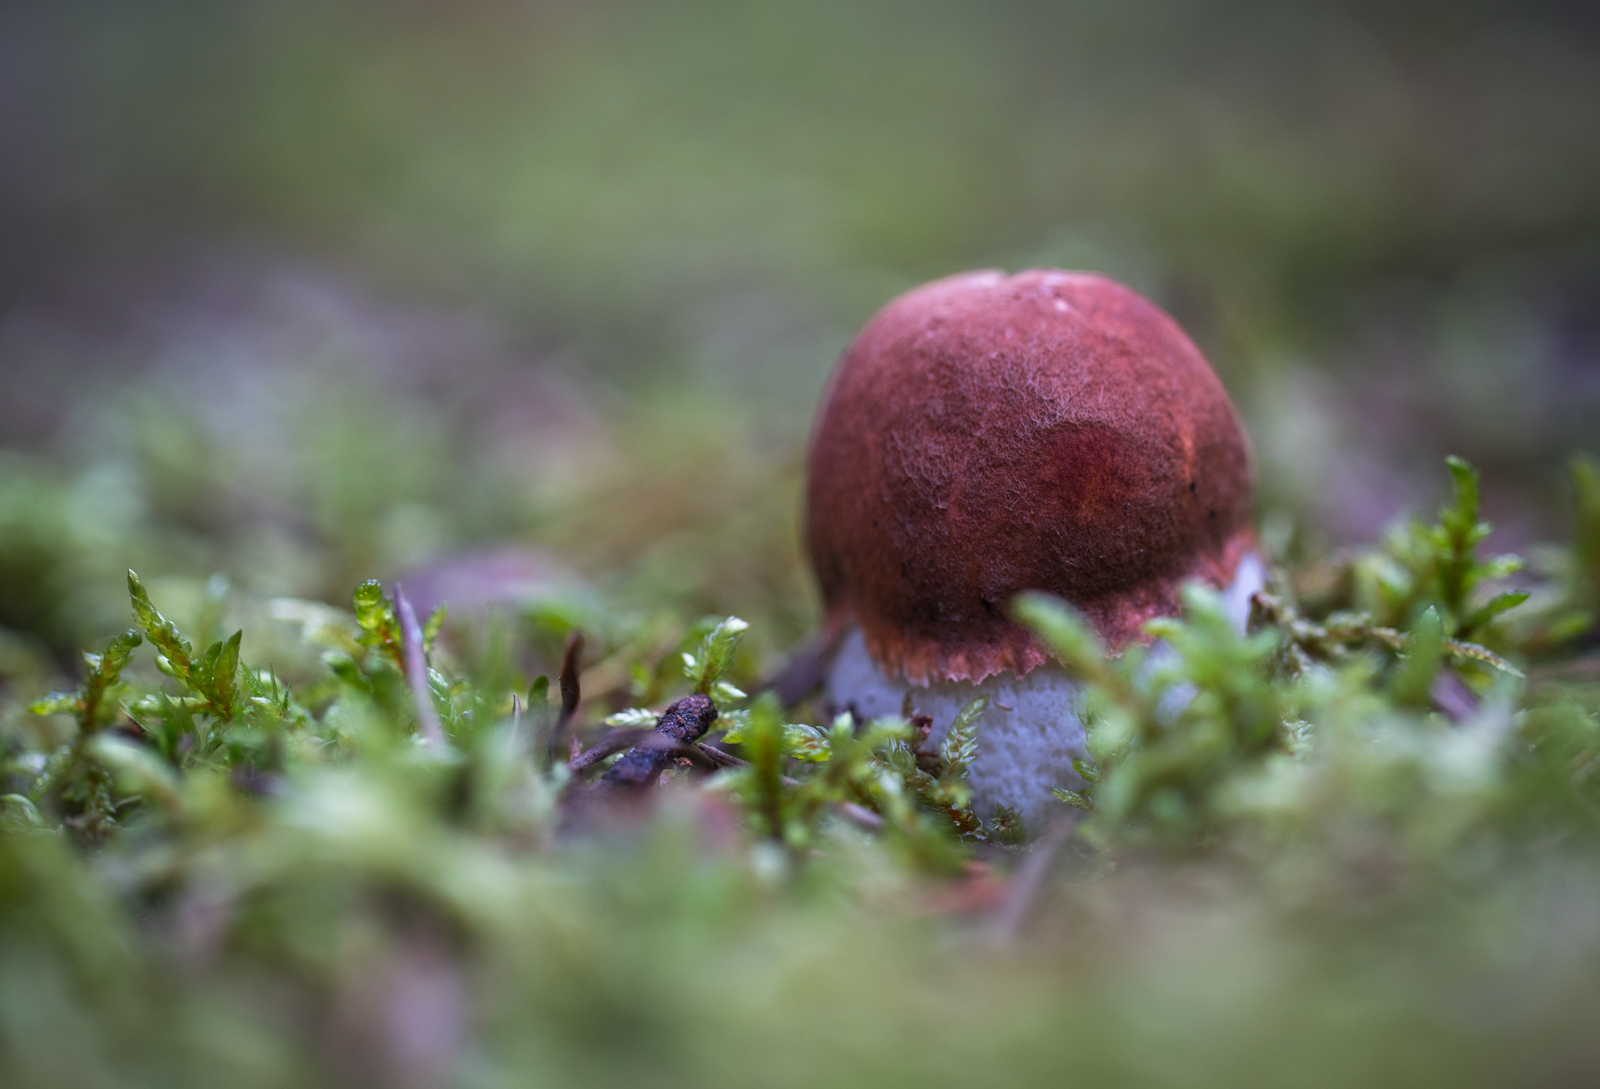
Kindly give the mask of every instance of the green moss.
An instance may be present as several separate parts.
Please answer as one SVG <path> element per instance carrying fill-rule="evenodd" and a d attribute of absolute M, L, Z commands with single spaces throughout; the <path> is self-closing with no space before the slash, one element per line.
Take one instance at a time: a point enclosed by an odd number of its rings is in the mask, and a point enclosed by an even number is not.
<path fill-rule="evenodd" d="M 586 679 L 617 685 L 582 704 L 576 736 L 599 738 L 609 703 L 637 692 L 655 708 L 690 690 L 712 695 L 735 767 L 709 774 L 684 765 L 651 813 L 598 833 L 565 766 L 537 759 L 553 720 L 545 676 L 529 684 L 518 664 L 549 637 L 535 619 L 470 663 L 453 653 L 486 619 L 406 628 L 395 601 L 373 582 L 356 589 L 351 610 L 279 601 L 298 641 L 264 618 L 201 652 L 131 574 L 132 629 L 89 657 L 80 684 L 5 720 L 7 790 L 0 840 L 0 1063 L 8 1084 L 348 1084 L 350 1079 L 399 1084 L 963 1084 L 1072 1078 L 1203 1084 L 1493 1083 L 1527 1071 L 1590 1070 L 1589 1038 L 1576 1011 L 1595 999 L 1600 933 L 1587 906 L 1600 882 L 1600 698 L 1585 669 L 1587 532 L 1516 601 L 1503 586 L 1513 559 L 1480 560 L 1475 475 L 1453 462 L 1457 496 L 1435 525 L 1414 523 L 1340 560 L 1332 595 L 1296 597 L 1304 572 L 1278 570 L 1247 635 L 1234 631 L 1212 591 L 1190 587 L 1183 616 L 1150 624 L 1169 651 L 1110 659 L 1064 602 L 1029 596 L 1015 608 L 1080 680 L 1093 760 L 1060 812 L 1081 814 L 1062 851 L 1060 821 L 1034 847 L 1008 811 L 986 825 L 970 812 L 964 776 L 984 744 L 973 707 L 934 753 L 911 722 L 816 722 L 753 691 L 759 665 L 742 651 L 743 620 L 676 621 L 676 649 L 636 615 L 603 601 Z M 214 582 L 194 615 L 216 632 L 230 595 Z M 302 651 L 285 680 L 250 650 Z M 420 743 L 418 698 L 429 700 L 444 743 Z M 650 726 L 652 710 L 611 712 L 612 725 Z M 412 639 L 429 683 L 410 684 Z"/>

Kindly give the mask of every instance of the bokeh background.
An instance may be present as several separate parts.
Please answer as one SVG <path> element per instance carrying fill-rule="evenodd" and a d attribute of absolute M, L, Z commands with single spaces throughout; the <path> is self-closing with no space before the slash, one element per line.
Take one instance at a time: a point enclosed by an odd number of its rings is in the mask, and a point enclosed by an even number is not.
<path fill-rule="evenodd" d="M 803 635 L 816 608 L 797 545 L 797 489 L 809 419 L 828 368 L 855 328 L 897 291 L 965 267 L 1055 265 L 1109 272 L 1165 304 L 1203 347 L 1244 411 L 1258 452 L 1261 509 L 1280 546 L 1312 551 L 1371 536 L 1403 511 L 1430 508 L 1446 491 L 1440 457 L 1458 452 L 1481 467 L 1502 550 L 1563 534 L 1563 462 L 1574 449 L 1600 450 L 1600 12 L 1579 0 L 1286 4 L 1217 0 L 729 3 L 281 0 L 273 4 L 57 0 L 0 8 L 0 626 L 63 655 L 126 625 L 123 569 L 182 581 L 222 570 L 248 593 L 345 600 L 357 580 L 405 576 L 470 599 L 478 582 L 580 585 L 653 607 L 749 615 L 769 652 Z"/>

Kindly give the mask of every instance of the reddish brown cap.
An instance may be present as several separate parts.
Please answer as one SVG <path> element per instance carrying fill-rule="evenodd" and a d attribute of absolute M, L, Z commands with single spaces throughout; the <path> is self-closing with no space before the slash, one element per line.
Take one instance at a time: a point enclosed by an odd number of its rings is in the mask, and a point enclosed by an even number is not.
<path fill-rule="evenodd" d="M 1196 347 L 1166 313 L 1123 285 L 1094 274 L 1032 269 L 1009 277 L 995 270 L 962 274 L 924 285 L 892 301 L 870 320 L 839 361 L 823 399 L 809 454 L 807 543 L 832 625 L 857 621 L 871 654 L 886 671 L 921 684 L 937 679 L 977 681 L 1002 670 L 1023 674 L 1048 659 L 1038 642 L 1005 614 L 1011 598 L 1027 589 L 1050 591 L 1075 603 L 1114 651 L 1137 637 L 1145 620 L 1177 611 L 1177 587 L 1192 577 L 1223 586 L 1253 539 L 1249 524 L 1251 483 L 1247 440 L 1225 390 Z"/>

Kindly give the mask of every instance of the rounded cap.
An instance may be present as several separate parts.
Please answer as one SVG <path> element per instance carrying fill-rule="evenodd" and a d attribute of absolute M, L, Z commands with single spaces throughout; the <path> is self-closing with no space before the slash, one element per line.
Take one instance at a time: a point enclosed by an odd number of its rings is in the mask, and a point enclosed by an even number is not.
<path fill-rule="evenodd" d="M 1176 612 L 1178 586 L 1193 577 L 1223 586 L 1251 543 L 1249 445 L 1226 392 L 1196 347 L 1166 313 L 1123 285 L 1094 274 L 1032 269 L 1009 277 L 995 270 L 961 274 L 924 285 L 892 301 L 872 318 L 844 353 L 830 380 L 810 444 L 806 536 L 831 626 L 858 622 L 870 653 L 888 673 L 921 684 L 937 679 L 978 681 L 1000 671 L 1024 674 L 1049 658 L 1033 637 L 1006 616 L 1010 598 L 1027 589 L 1055 592 L 1075 604 L 1113 650 L 1120 650 L 1151 617 Z"/>

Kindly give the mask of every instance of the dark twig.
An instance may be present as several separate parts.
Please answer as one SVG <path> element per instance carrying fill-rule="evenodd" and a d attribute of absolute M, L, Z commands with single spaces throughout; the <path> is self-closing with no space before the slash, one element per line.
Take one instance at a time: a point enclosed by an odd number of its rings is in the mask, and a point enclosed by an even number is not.
<path fill-rule="evenodd" d="M 638 728 L 624 728 L 614 730 L 603 737 L 597 742 L 568 763 L 569 769 L 575 773 L 588 768 L 612 755 L 627 750 L 640 742 L 640 740 L 652 734 L 653 730 Z"/>
<path fill-rule="evenodd" d="M 427 665 L 422 633 L 414 610 L 401 585 L 396 583 L 394 589 L 396 607 L 401 625 L 403 648 L 407 676 L 417 708 L 419 733 L 431 747 L 444 748 L 445 739 L 429 686 Z"/>
<path fill-rule="evenodd" d="M 607 770 L 600 781 L 604 786 L 615 789 L 642 790 L 653 785 L 678 756 L 699 752 L 692 744 L 703 736 L 717 716 L 715 705 L 706 695 L 692 694 L 673 703 L 660 717 L 653 732 L 654 736 L 635 746 Z"/>
<path fill-rule="evenodd" d="M 713 744 L 705 743 L 696 743 L 692 747 L 712 766 L 719 770 L 740 770 L 750 767 L 750 763 Z M 839 803 L 840 807 L 851 806 L 877 823 L 870 826 L 874 829 L 881 827 L 881 818 L 871 811 L 852 803 Z M 781 775 L 780 780 L 784 786 L 792 788 L 800 786 L 799 781 L 787 775 Z M 850 819 L 860 822 L 855 816 Z"/>
<path fill-rule="evenodd" d="M 1076 823 L 1074 813 L 1053 818 L 1042 837 L 1030 849 L 1025 860 L 1011 879 L 1005 900 L 992 921 L 989 932 L 992 940 L 1002 945 L 1014 940 L 1035 900 L 1054 856 L 1069 837 Z"/>
<path fill-rule="evenodd" d="M 683 742 L 653 730 L 627 729 L 618 731 L 569 762 L 568 767 L 575 772 L 585 770 L 619 752 L 630 750 L 639 752 L 664 753 L 671 757 L 683 757 L 704 770 L 718 770 L 723 766 L 708 755 L 705 748 L 697 744 Z"/>
<path fill-rule="evenodd" d="M 695 743 L 695 748 L 701 751 L 711 763 L 722 769 L 738 770 L 749 766 L 748 762 L 714 745 L 703 743 Z"/>
<path fill-rule="evenodd" d="M 655 735 L 644 740 L 635 748 L 663 751 L 677 757 L 682 757 L 703 771 L 714 771 L 721 770 L 723 766 L 710 756 L 708 748 L 697 743 L 676 741 L 661 735 Z"/>
<path fill-rule="evenodd" d="M 707 743 L 696 743 L 692 747 L 702 755 L 708 764 L 722 770 L 740 770 L 750 767 L 750 763 L 713 744 Z M 787 776 L 780 776 L 781 783 L 789 787 L 798 787 L 799 781 Z M 871 811 L 862 808 L 862 812 L 870 813 Z"/>
<path fill-rule="evenodd" d="M 583 634 L 575 629 L 569 636 L 564 653 L 559 678 L 559 688 L 561 695 L 561 706 L 557 720 L 549 738 L 549 760 L 552 765 L 557 762 L 569 728 L 581 699 L 579 669 L 584 643 Z"/>
<path fill-rule="evenodd" d="M 713 744 L 705 743 L 697 743 L 692 747 L 706 758 L 708 763 L 721 770 L 740 770 L 750 767 L 750 763 Z M 839 803 L 840 807 L 851 806 L 876 824 L 870 825 L 875 829 L 881 826 L 881 818 L 871 811 L 853 803 Z M 799 781 L 784 774 L 779 779 L 784 786 L 793 788 L 800 785 Z M 850 819 L 860 822 L 855 816 Z"/>

